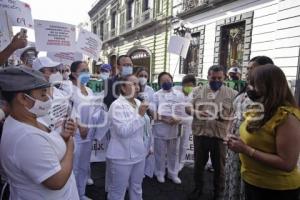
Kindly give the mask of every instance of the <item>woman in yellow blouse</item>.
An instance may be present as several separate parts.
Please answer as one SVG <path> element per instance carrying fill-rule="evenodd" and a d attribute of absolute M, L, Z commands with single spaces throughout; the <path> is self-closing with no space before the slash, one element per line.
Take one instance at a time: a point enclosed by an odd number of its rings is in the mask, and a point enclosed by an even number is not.
<path fill-rule="evenodd" d="M 281 69 L 274 65 L 268 64 L 254 69 L 249 76 L 250 85 L 247 96 L 257 104 L 255 105 L 245 113 L 245 120 L 240 127 L 240 138 L 229 134 L 227 143 L 229 148 L 234 151 L 240 153 L 240 157 L 242 165 L 241 170 L 241 176 L 245 183 L 246 200 L 264 200 L 268 199 L 277 200 L 299 200 L 300 190 L 300 170 L 297 165 L 300 149 L 300 111 L 290 90 L 284 74 Z M 258 109 L 259 104 L 264 110 Z"/>

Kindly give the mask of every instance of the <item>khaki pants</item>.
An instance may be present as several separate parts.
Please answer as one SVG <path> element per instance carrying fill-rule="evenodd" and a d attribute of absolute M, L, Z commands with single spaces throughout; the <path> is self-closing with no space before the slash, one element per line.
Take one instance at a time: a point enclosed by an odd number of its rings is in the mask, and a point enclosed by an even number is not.
<path fill-rule="evenodd" d="M 202 190 L 203 186 L 203 175 L 206 164 L 209 158 L 209 153 L 210 153 L 213 169 L 214 167 L 214 193 L 216 196 L 223 195 L 224 190 L 225 186 L 225 164 L 226 152 L 226 148 L 221 139 L 216 138 L 212 138 L 204 136 L 194 136 L 194 155 L 195 161 L 194 172 L 194 176 L 195 184 L 197 189 Z"/>

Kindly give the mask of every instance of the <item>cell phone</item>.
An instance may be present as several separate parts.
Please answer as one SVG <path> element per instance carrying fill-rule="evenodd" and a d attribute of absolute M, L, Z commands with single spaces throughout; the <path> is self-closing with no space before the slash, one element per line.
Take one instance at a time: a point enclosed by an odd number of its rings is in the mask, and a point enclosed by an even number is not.
<path fill-rule="evenodd" d="M 23 28 L 21 28 L 20 33 L 20 37 L 25 38 L 27 37 L 27 29 Z"/>

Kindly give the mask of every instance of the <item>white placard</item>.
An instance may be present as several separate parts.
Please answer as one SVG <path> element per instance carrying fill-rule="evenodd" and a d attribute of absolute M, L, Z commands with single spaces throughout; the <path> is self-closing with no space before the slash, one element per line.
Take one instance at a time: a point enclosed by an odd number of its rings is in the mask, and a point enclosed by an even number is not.
<path fill-rule="evenodd" d="M 98 36 L 90 32 L 83 29 L 80 29 L 80 30 L 77 43 L 77 51 L 86 55 L 94 59 L 94 60 L 98 60 L 99 56 L 102 46 L 102 42 Z"/>
<path fill-rule="evenodd" d="M 168 50 L 169 53 L 172 53 L 181 56 L 182 58 L 186 58 L 187 54 L 190 44 L 190 40 L 186 38 L 178 36 L 171 36 L 169 43 Z"/>
<path fill-rule="evenodd" d="M 74 52 L 76 53 L 68 52 L 47 52 L 47 57 L 51 58 L 54 61 L 61 63 L 65 65 L 70 65 L 75 61 L 82 61 L 83 59 L 83 55 L 80 53 Z"/>
<path fill-rule="evenodd" d="M 6 12 L 12 26 L 19 26 L 24 27 L 33 28 L 33 22 L 32 18 L 30 5 L 21 1 L 15 0 L 0 0 L 0 10 L 4 10 Z"/>
<path fill-rule="evenodd" d="M 193 136 L 192 133 L 189 137 L 188 144 L 188 150 L 187 148 L 185 159 L 186 163 L 194 163 L 194 145 L 193 140 Z"/>
<path fill-rule="evenodd" d="M 104 138 L 100 141 L 96 139 L 93 140 L 92 145 L 92 151 L 91 155 L 90 162 L 102 162 L 106 161 L 106 152 L 108 144 L 108 138 L 106 137 L 102 137 Z"/>
<path fill-rule="evenodd" d="M 75 39 L 76 37 L 76 29 L 75 25 L 74 25 L 58 22 L 39 20 L 34 20 L 35 37 L 36 43 L 36 47 L 38 51 L 57 52 L 74 52 L 76 45 Z"/>
<path fill-rule="evenodd" d="M 1 11 L 0 14 L 0 51 L 4 50 L 8 45 L 10 43 L 10 39 L 9 34 L 10 36 L 9 29 L 9 25 L 7 24 L 7 20 L 6 20 L 4 12 Z"/>

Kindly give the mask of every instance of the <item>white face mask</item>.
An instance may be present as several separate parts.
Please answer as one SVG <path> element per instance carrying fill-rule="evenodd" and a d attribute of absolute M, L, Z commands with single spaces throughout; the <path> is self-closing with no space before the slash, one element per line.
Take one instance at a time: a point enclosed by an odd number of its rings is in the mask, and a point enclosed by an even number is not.
<path fill-rule="evenodd" d="M 63 77 L 60 72 L 56 72 L 55 74 L 51 74 L 49 78 L 49 82 L 53 84 L 55 83 L 59 83 L 59 82 L 63 81 Z"/>
<path fill-rule="evenodd" d="M 104 72 L 103 71 L 100 75 L 100 78 L 103 80 L 107 80 L 109 77 L 110 73 Z"/>
<path fill-rule="evenodd" d="M 48 100 L 44 102 L 45 101 L 41 101 L 37 99 L 35 99 L 32 97 L 26 94 L 25 94 L 27 97 L 34 101 L 34 105 L 33 107 L 29 109 L 27 108 L 28 111 L 35 115 L 37 116 L 35 117 L 40 117 L 44 116 L 48 114 L 50 110 L 52 105 L 52 101 L 51 97 L 48 96 Z"/>
<path fill-rule="evenodd" d="M 139 83 L 143 86 L 147 84 L 147 78 L 143 77 L 139 77 L 141 78 L 137 78 L 139 79 Z"/>

